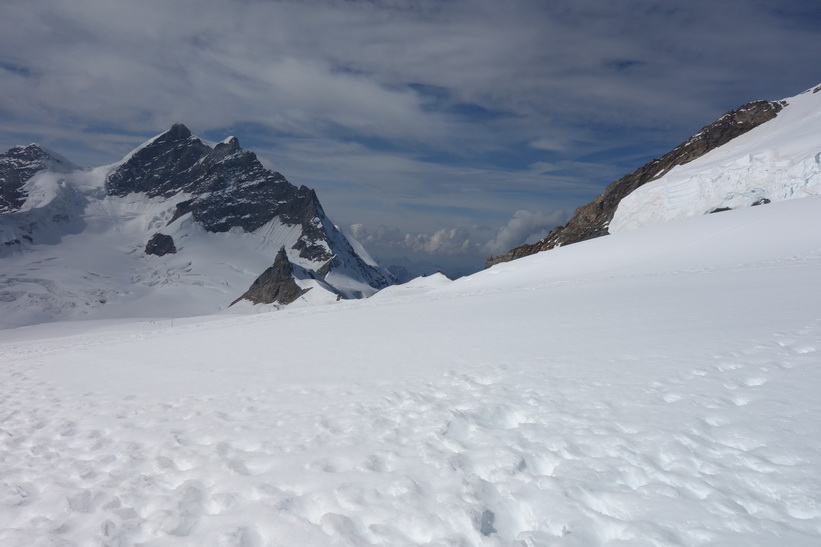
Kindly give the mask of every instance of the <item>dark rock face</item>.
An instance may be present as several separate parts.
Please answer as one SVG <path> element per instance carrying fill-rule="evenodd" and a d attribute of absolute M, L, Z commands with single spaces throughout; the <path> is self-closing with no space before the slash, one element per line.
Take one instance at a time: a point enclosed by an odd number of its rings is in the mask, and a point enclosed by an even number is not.
<path fill-rule="evenodd" d="M 169 197 L 181 191 L 193 191 L 197 181 L 192 176 L 191 169 L 196 166 L 211 149 L 191 134 L 183 124 L 175 124 L 170 130 L 156 138 L 146 146 L 138 150 L 106 180 L 106 191 L 108 195 L 123 196 L 137 192 L 145 192 L 151 197 L 163 196 Z"/>
<path fill-rule="evenodd" d="M 552 229 L 545 238 L 533 244 L 526 244 L 495 257 L 488 257 L 486 267 L 505 262 L 557 247 L 603 236 L 608 234 L 608 226 L 620 201 L 635 189 L 659 177 L 675 166 L 685 164 L 774 118 L 784 106 L 782 102 L 755 101 L 728 112 L 662 157 L 649 162 L 635 171 L 610 184 L 603 193 L 587 204 L 577 208 L 567 224 Z"/>
<path fill-rule="evenodd" d="M 25 183 L 39 171 L 55 166 L 59 169 L 66 171 L 76 168 L 61 158 L 54 157 L 37 145 L 32 144 L 24 147 L 20 146 L 12 148 L 7 152 L 0 155 L 0 214 L 15 212 L 19 210 L 25 202 L 26 198 L 24 187 Z"/>
<path fill-rule="evenodd" d="M 314 191 L 304 186 L 298 188 L 287 181 L 281 174 L 264 169 L 254 153 L 241 149 L 236 138 L 217 144 L 213 149 L 192 135 L 184 125 L 177 124 L 136 152 L 106 180 L 106 191 L 109 195 L 122 196 L 137 192 L 144 192 L 150 197 L 171 197 L 180 193 L 192 194 L 191 198 L 178 204 L 171 222 L 188 213 L 209 232 L 224 232 L 234 227 L 240 227 L 247 232 L 254 231 L 278 216 L 283 223 L 302 226 L 302 235 L 298 243 L 301 257 L 317 260 L 329 260 L 332 255 L 317 242 L 326 239 L 327 234 L 320 220 L 324 215 Z"/>
<path fill-rule="evenodd" d="M 300 288 L 294 280 L 292 265 L 288 259 L 284 248 L 281 248 L 276 257 L 274 263 L 259 276 L 245 293 L 231 304 L 231 306 L 243 299 L 248 300 L 255 304 L 266 304 L 277 303 L 283 305 L 292 303 L 309 290 Z"/>
<path fill-rule="evenodd" d="M 150 255 L 163 256 L 167 254 L 173 254 L 177 252 L 172 236 L 160 233 L 155 233 L 148 241 L 145 248 L 145 254 Z"/>
<path fill-rule="evenodd" d="M 407 268 L 403 266 L 399 265 L 390 265 L 386 267 L 391 274 L 395 277 L 398 283 L 404 283 L 411 280 L 413 278 Z"/>

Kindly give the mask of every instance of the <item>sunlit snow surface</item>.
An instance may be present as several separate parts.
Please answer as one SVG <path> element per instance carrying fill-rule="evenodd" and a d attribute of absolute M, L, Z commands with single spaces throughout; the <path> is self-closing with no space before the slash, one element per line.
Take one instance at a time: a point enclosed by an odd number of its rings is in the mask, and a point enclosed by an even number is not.
<path fill-rule="evenodd" d="M 502 265 L 451 284 L 437 277 L 369 299 L 258 315 L 164 321 L 55 323 L 0 332 L 0 545 L 560 545 L 821 545 L 821 197 L 807 198 L 678 221 L 565 247 Z"/>

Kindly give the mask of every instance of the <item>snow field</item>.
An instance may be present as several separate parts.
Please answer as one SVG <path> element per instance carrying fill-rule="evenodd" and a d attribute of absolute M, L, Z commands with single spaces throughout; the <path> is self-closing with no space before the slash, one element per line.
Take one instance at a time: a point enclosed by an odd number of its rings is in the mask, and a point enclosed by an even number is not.
<path fill-rule="evenodd" d="M 821 540 L 821 403 L 816 396 L 821 380 L 821 242 L 817 228 L 821 199 L 809 198 L 668 224 L 567 247 L 499 266 L 461 281 L 417 280 L 407 293 L 396 289 L 367 300 L 264 314 L 166 322 L 52 324 L 0 332 L 0 545 L 586 545 L 817 545 Z"/>
<path fill-rule="evenodd" d="M 710 352 L 674 359 L 672 333 L 645 348 L 602 347 L 585 362 L 582 349 L 559 343 L 555 355 L 535 359 L 514 351 L 509 361 L 497 365 L 450 362 L 450 369 L 425 380 L 403 371 L 353 370 L 357 382 L 345 385 L 342 371 L 319 371 L 316 383 L 301 377 L 277 383 L 278 372 L 230 380 L 224 394 L 212 383 L 228 376 L 228 362 L 209 380 L 171 370 L 165 380 L 150 366 L 142 385 L 131 380 L 141 372 L 120 370 L 81 390 L 97 366 L 79 367 L 76 383 L 59 376 L 56 383 L 15 366 L 2 382 L 16 387 L 4 397 L 3 513 L 10 516 L 0 539 L 14 546 L 59 539 L 80 544 L 322 545 L 483 544 L 581 545 L 614 544 L 767 544 L 786 539 L 793 545 L 811 544 L 819 538 L 818 471 L 817 408 L 807 408 L 818 380 L 816 346 L 821 336 L 817 324 L 724 352 Z M 196 325 L 188 334 L 201 342 L 211 329 Z M 150 383 L 158 381 L 170 383 L 151 392 Z M 611 343 L 624 333 L 610 329 Z"/>

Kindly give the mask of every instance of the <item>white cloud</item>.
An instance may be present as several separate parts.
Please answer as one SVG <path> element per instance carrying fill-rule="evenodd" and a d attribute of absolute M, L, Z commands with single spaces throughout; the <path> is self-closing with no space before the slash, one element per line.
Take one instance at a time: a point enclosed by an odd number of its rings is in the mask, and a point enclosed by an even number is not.
<path fill-rule="evenodd" d="M 538 149 L 550 151 L 561 152 L 567 150 L 568 144 L 566 139 L 554 138 L 541 138 L 528 143 L 532 147 Z"/>
<path fill-rule="evenodd" d="M 508 222 L 500 228 L 495 236 L 482 247 L 487 254 L 500 254 L 526 242 L 531 237 L 543 237 L 553 228 L 564 223 L 566 219 L 566 213 L 558 209 L 548 214 L 541 211 L 518 210 Z"/>
<path fill-rule="evenodd" d="M 204 130 L 250 121 L 305 135 L 319 135 L 337 126 L 361 135 L 442 142 L 459 147 L 504 136 L 531 143 L 537 149 L 564 150 L 561 137 L 563 128 L 581 122 L 616 123 L 631 127 L 662 123 L 690 124 L 692 114 L 704 115 L 706 108 L 727 108 L 724 97 L 747 87 L 745 98 L 785 80 L 802 76 L 818 57 L 813 29 L 803 28 L 760 2 L 756 9 L 743 9 L 750 1 L 728 0 L 719 5 L 701 0 L 671 6 L 661 1 L 637 0 L 604 4 L 593 0 L 506 3 L 459 0 L 448 2 L 393 1 L 389 2 L 317 1 L 144 0 L 140 2 L 5 0 L 0 27 L 0 67 L 13 67 L 0 77 L 0 108 L 45 124 L 75 119 L 120 124 L 133 130 L 160 131 L 176 120 Z M 481 125 L 456 123 L 446 107 L 467 102 L 508 117 Z M 410 89 L 408 84 L 422 84 L 442 91 L 436 100 Z M 729 17 L 742 32 L 728 32 L 723 20 Z M 760 78 L 763 68 L 772 76 Z"/>
<path fill-rule="evenodd" d="M 525 242 L 529 239 L 543 237 L 551 229 L 566 222 L 566 215 L 561 209 L 546 213 L 541 211 L 519 210 L 488 240 L 488 226 L 466 226 L 440 229 L 432 233 L 407 233 L 395 228 L 388 228 L 382 224 L 372 232 L 360 223 L 351 225 L 348 230 L 356 239 L 379 254 L 380 250 L 390 249 L 444 256 L 453 255 L 470 255 L 481 256 L 505 252 Z"/>
<path fill-rule="evenodd" d="M 346 10 L 330 4 L 311 8 L 288 2 L 231 2 L 222 0 L 122 3 L 82 0 L 65 5 L 35 0 L 23 3 L 12 0 L 0 22 L 0 67 L 15 67 L 0 78 L 0 108 L 47 122 L 79 118 L 91 123 L 121 124 L 135 131 L 160 131 L 177 120 L 203 130 L 245 122 L 261 123 L 279 131 L 305 135 L 322 134 L 337 126 L 360 135 L 388 138 L 433 140 L 448 131 L 446 120 L 424 111 L 417 95 L 407 87 L 399 87 L 379 73 L 343 70 L 348 60 L 337 56 L 353 38 L 345 38 L 337 25 L 350 21 L 363 25 L 378 13 L 373 10 Z M 327 45 L 325 52 L 306 43 L 306 34 Z"/>
<path fill-rule="evenodd" d="M 404 233 L 397 228 L 387 228 L 382 224 L 371 233 L 363 224 L 354 224 L 349 227 L 350 234 L 368 248 L 380 250 L 388 249 L 422 253 L 433 255 L 452 255 L 477 254 L 478 246 L 471 239 L 471 229 L 466 227 L 444 228 L 431 233 Z"/>
<path fill-rule="evenodd" d="M 410 250 L 426 252 L 432 254 L 463 254 L 471 252 L 474 247 L 470 239 L 470 230 L 460 226 L 459 228 L 441 229 L 430 235 L 426 234 L 406 235 L 405 240 L 405 244 Z"/>

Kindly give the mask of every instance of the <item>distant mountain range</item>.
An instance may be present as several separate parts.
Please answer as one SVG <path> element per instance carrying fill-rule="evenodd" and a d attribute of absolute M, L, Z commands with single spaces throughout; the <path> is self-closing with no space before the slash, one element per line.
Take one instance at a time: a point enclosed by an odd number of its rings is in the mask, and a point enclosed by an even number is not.
<path fill-rule="evenodd" d="M 9 326 L 66 318 L 122 316 L 163 316 L 213 313 L 235 301 L 283 305 L 299 299 L 307 303 L 366 297 L 396 282 L 392 275 L 373 260 L 359 244 L 346 238 L 326 216 L 313 189 L 291 185 L 281 174 L 265 169 L 254 154 L 241 148 L 236 137 L 210 144 L 192 135 L 184 125 L 178 124 L 141 145 L 117 163 L 92 169 L 80 169 L 66 159 L 38 145 L 13 148 L 0 156 L 0 323 Z M 298 290 L 245 292 L 276 259 Z M 282 295 L 266 301 L 265 295 Z"/>
<path fill-rule="evenodd" d="M 755 101 L 730 111 L 660 158 L 654 159 L 609 185 L 604 192 L 587 204 L 577 208 L 567 224 L 555 228 L 538 242 L 519 246 L 501 255 L 488 257 L 486 267 L 563 246 L 607 235 L 613 232 L 669 220 L 821 193 L 821 177 L 819 173 L 819 154 L 821 150 L 821 95 L 819 86 L 791 98 L 778 101 Z"/>

